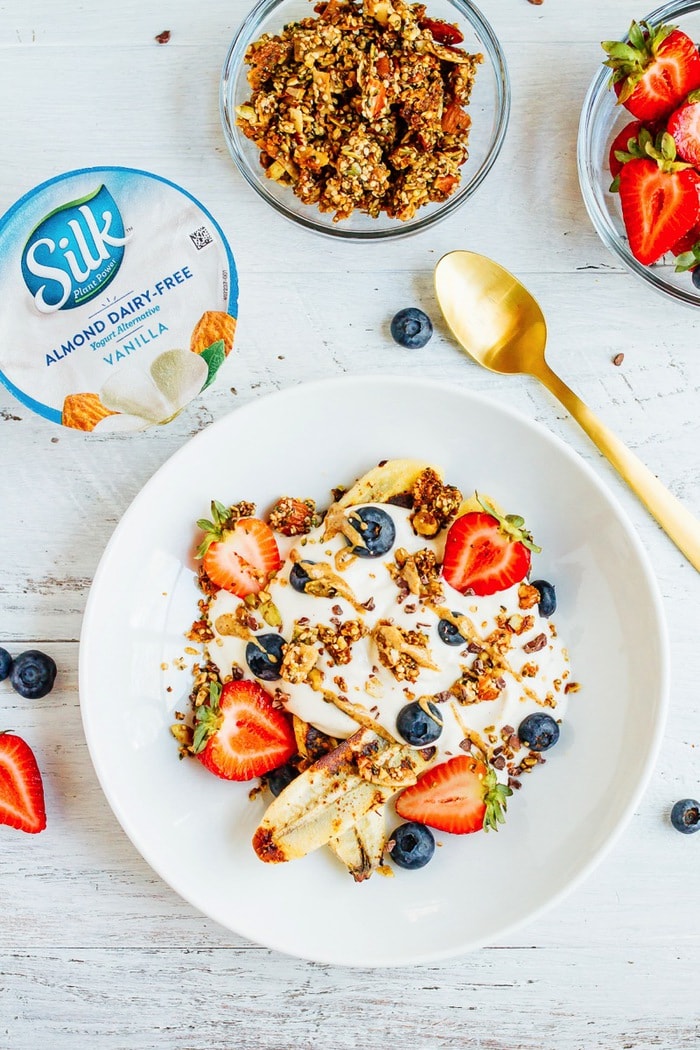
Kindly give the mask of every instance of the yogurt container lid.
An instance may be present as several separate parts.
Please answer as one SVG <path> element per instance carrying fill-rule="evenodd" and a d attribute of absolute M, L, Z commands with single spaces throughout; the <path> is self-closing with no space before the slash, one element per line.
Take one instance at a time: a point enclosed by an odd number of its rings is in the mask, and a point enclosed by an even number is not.
<path fill-rule="evenodd" d="M 0 381 L 25 405 L 52 422 L 89 432 L 134 431 L 171 421 L 185 405 L 210 385 L 232 349 L 237 319 L 238 279 L 232 251 L 217 221 L 192 195 L 169 180 L 148 172 L 122 167 L 93 167 L 63 173 L 28 192 L 0 219 Z"/>

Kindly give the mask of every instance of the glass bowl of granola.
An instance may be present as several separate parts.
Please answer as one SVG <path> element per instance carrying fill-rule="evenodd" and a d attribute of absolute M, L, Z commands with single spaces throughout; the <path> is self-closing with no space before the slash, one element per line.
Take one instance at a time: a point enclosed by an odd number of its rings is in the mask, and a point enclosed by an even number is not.
<path fill-rule="evenodd" d="M 686 152 L 683 127 L 693 112 L 700 113 L 700 106 L 687 97 L 700 86 L 700 0 L 672 0 L 627 26 L 611 26 L 611 40 L 604 42 L 600 52 L 601 64 L 586 93 L 579 124 L 577 154 L 579 181 L 584 202 L 595 231 L 620 263 L 645 284 L 671 300 L 693 307 L 700 307 L 700 207 L 696 193 L 700 182 L 700 143 L 695 154 Z M 657 77 L 653 65 L 655 47 L 679 68 L 678 77 Z M 691 210 L 685 215 L 658 204 L 664 198 L 688 199 Z M 643 209 L 651 217 L 658 210 L 659 218 L 644 224 L 633 217 Z M 623 63 L 635 58 L 627 49 L 630 43 L 640 57 L 636 70 Z M 665 80 L 669 95 L 657 95 L 657 89 Z M 631 91 L 637 73 L 643 73 L 636 91 Z"/>
<path fill-rule="evenodd" d="M 380 240 L 420 231 L 454 212 L 481 185 L 500 152 L 508 124 L 510 105 L 510 83 L 504 56 L 493 30 L 469 0 L 433 0 L 427 5 L 391 0 L 335 0 L 313 6 L 306 0 L 261 0 L 242 23 L 231 45 L 223 69 L 220 98 L 222 122 L 227 143 L 239 171 L 260 196 L 277 211 L 305 228 L 347 239 Z"/>

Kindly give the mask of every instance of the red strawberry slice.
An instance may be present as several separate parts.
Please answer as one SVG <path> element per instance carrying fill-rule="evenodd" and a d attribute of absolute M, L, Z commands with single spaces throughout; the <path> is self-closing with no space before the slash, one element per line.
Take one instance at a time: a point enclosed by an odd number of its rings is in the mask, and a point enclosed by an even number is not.
<path fill-rule="evenodd" d="M 426 824 L 439 830 L 455 834 L 466 834 L 481 830 L 498 830 L 498 825 L 503 822 L 507 804 L 506 799 L 513 793 L 510 788 L 497 782 L 495 772 L 475 756 L 464 755 L 455 757 L 429 770 L 420 777 L 416 783 L 402 792 L 396 802 L 396 811 L 404 819 Z"/>
<path fill-rule="evenodd" d="M 601 45 L 609 56 L 604 64 L 613 69 L 612 81 L 620 103 L 637 118 L 643 120 L 657 120 L 667 115 L 680 105 L 690 92 L 700 87 L 700 56 L 693 40 L 674 26 L 661 24 L 653 28 L 646 20 L 639 23 L 632 21 L 628 41 L 604 41 Z"/>
<path fill-rule="evenodd" d="M 46 826 L 46 818 L 43 785 L 41 775 L 34 755 L 28 744 L 21 738 L 9 732 L 0 733 L 0 824 L 5 824 L 22 831 L 33 833 L 41 832 Z"/>
<path fill-rule="evenodd" d="M 673 137 L 678 155 L 685 161 L 697 167 L 700 167 L 700 100 L 696 97 L 697 93 L 693 92 L 687 102 L 672 113 L 668 121 L 667 128 L 668 133 Z"/>
<path fill-rule="evenodd" d="M 515 515 L 503 517 L 481 500 L 485 512 L 473 511 L 462 515 L 453 522 L 447 533 L 442 569 L 443 578 L 454 588 L 462 593 L 470 592 L 480 596 L 493 594 L 506 589 L 523 580 L 529 572 L 532 550 L 540 551 L 524 527 L 523 519 Z"/>
<path fill-rule="evenodd" d="M 274 708 L 270 695 L 256 682 L 241 679 L 226 683 L 220 692 L 212 687 L 209 703 L 201 705 L 197 710 L 195 730 L 192 749 L 202 763 L 214 774 L 224 779 L 238 781 L 247 781 L 271 771 L 286 762 L 296 753 L 297 747 L 290 721 L 284 712 Z"/>
<path fill-rule="evenodd" d="M 700 175 L 692 169 L 666 170 L 651 158 L 632 160 L 624 165 L 619 177 L 620 203 L 631 250 L 636 259 L 646 265 L 656 261 L 673 247 L 700 219 Z"/>
<path fill-rule="evenodd" d="M 222 530 L 221 539 L 210 542 L 203 556 L 203 567 L 209 579 L 220 588 L 228 590 L 240 597 L 261 591 L 281 565 L 281 559 L 273 532 L 265 522 L 256 518 L 241 518 L 230 527 Z"/>

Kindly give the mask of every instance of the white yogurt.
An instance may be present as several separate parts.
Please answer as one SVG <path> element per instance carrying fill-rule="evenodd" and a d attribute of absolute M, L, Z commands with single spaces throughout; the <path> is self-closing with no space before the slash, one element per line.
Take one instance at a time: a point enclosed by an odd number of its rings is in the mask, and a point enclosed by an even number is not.
<path fill-rule="evenodd" d="M 388 568 L 400 547 L 412 554 L 428 547 L 442 562 L 445 532 L 432 540 L 414 534 L 407 509 L 382 504 L 381 509 L 391 516 L 396 529 L 396 543 L 386 555 L 373 558 L 353 557 L 339 572 L 333 557 L 348 545 L 341 533 L 324 542 L 324 525 L 291 545 L 302 560 L 329 564 L 349 585 L 358 603 L 368 603 L 371 608 L 359 610 L 344 597 L 325 598 L 298 592 L 288 583 L 293 560 L 289 555 L 268 590 L 282 620 L 281 627 L 271 628 L 253 611 L 259 625 L 253 632 L 257 635 L 279 632 L 286 641 L 291 640 L 295 624 L 328 625 L 362 619 L 368 634 L 352 644 L 352 659 L 346 664 L 334 666 L 328 652 L 320 651 L 315 665 L 323 674 L 323 688 L 357 705 L 402 744 L 395 722 L 402 707 L 412 700 L 446 693 L 479 656 L 465 644 L 450 647 L 438 636 L 438 613 L 414 594 L 403 596 Z M 463 704 L 452 698 L 437 701 L 444 728 L 435 744 L 438 761 L 459 753 L 467 731 L 478 735 L 491 749 L 501 743 L 500 730 L 505 726 L 516 728 L 527 714 L 545 707 L 559 720 L 565 705 L 565 686 L 569 677 L 568 656 L 550 620 L 540 617 L 537 607 L 522 611 L 519 606 L 518 585 L 488 597 L 464 596 L 441 580 L 444 598 L 440 606 L 470 619 L 473 639 L 481 643 L 511 614 L 533 619 L 522 633 L 513 635 L 498 673 L 502 686 L 496 699 Z M 427 637 L 427 654 L 438 669 L 421 667 L 416 682 L 398 681 L 390 667 L 384 665 L 370 631 L 380 622 L 387 620 L 401 629 L 419 631 Z M 306 681 L 296 684 L 281 680 L 260 683 L 269 689 L 281 689 L 287 709 L 331 736 L 345 738 L 357 729 L 359 724 Z M 242 600 L 223 590 L 210 601 L 209 619 L 214 635 L 207 654 L 224 678 L 238 665 L 247 677 L 253 677 L 246 662 L 247 639 L 220 633 L 216 625 L 222 615 L 235 613 Z M 526 646 L 544 633 L 547 645 L 535 652 L 528 652 Z"/>

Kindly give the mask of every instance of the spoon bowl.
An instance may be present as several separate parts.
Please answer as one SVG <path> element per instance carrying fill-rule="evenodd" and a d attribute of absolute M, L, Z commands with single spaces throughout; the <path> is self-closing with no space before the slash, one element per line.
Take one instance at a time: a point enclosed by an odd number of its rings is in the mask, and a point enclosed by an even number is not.
<path fill-rule="evenodd" d="M 492 371 L 504 374 L 531 373 L 543 356 L 547 335 L 545 319 L 537 301 L 511 273 L 492 260 L 472 252 L 454 251 L 443 257 L 437 264 L 435 278 L 438 300 L 445 319 L 453 334 L 464 350 L 477 362 Z"/>
<path fill-rule="evenodd" d="M 563 404 L 695 568 L 700 572 L 700 523 L 663 485 L 656 477 L 590 410 L 547 364 L 545 357 L 547 334 L 545 319 L 538 303 L 516 277 L 493 260 L 472 252 L 459 250 L 451 252 L 439 260 L 435 272 L 436 295 L 446 321 L 457 341 L 472 359 L 493 372 L 504 374 L 526 374 L 536 378 Z"/>

